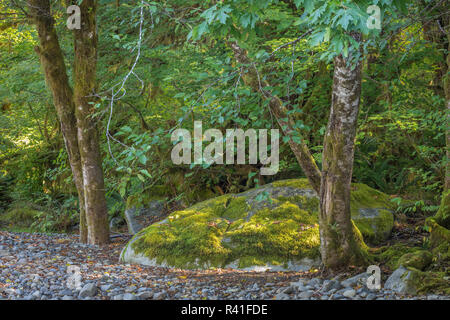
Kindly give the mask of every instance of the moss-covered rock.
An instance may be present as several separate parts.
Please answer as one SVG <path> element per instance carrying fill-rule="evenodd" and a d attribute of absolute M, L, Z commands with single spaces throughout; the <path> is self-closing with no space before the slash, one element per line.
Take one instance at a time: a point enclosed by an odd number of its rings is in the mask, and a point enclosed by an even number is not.
<path fill-rule="evenodd" d="M 21 205 L 15 207 L 0 215 L 0 224 L 4 224 L 9 228 L 29 228 L 38 217 L 44 214 L 43 212 L 39 211 L 27 206 Z"/>
<path fill-rule="evenodd" d="M 433 256 L 431 252 L 422 250 L 418 250 L 418 251 L 410 253 L 405 254 L 401 256 L 397 263 L 398 268 L 399 267 L 401 266 L 406 267 L 411 267 L 419 270 L 423 270 L 431 264 Z"/>
<path fill-rule="evenodd" d="M 395 292 L 405 294 L 427 294 L 431 293 L 448 295 L 450 292 L 450 287 L 449 274 L 445 272 L 436 272 L 428 271 L 424 272 L 412 267 L 406 268 L 401 266 L 387 279 L 384 285 L 385 289 L 393 290 Z"/>
<path fill-rule="evenodd" d="M 319 201 L 316 194 L 309 185 L 306 179 L 292 179 L 273 183 L 238 194 L 228 194 L 199 203 L 185 210 L 174 212 L 165 220 L 150 226 L 136 234 L 123 250 L 121 257 L 124 262 L 197 269 L 216 267 L 254 268 L 277 270 L 306 270 L 318 265 L 320 240 L 318 222 L 318 211 Z M 388 196 L 361 184 L 354 184 L 352 190 L 351 209 L 355 224 L 367 241 L 381 239 L 389 235 L 393 219 L 390 210 L 391 203 Z"/>
<path fill-rule="evenodd" d="M 389 269 L 394 270 L 399 267 L 398 262 L 401 257 L 407 254 L 416 252 L 419 249 L 416 247 L 411 247 L 401 243 L 397 243 L 390 246 L 385 246 L 378 248 L 372 250 L 374 260 L 376 264 L 381 264 L 386 265 Z"/>
<path fill-rule="evenodd" d="M 450 263 L 450 230 L 439 224 L 435 218 L 435 217 L 427 218 L 426 225 L 430 234 L 430 247 L 434 262 L 443 269 L 447 268 Z"/>
<path fill-rule="evenodd" d="M 439 209 L 434 218 L 435 221 L 441 226 L 449 230 L 450 226 L 450 190 L 447 190 L 443 193 L 441 203 Z"/>
<path fill-rule="evenodd" d="M 410 268 L 411 275 L 408 282 L 409 286 L 415 288 L 416 294 L 424 294 L 433 293 L 437 294 L 450 295 L 450 275 L 448 272 L 434 271 L 428 271 L 424 272 L 416 269 Z"/>

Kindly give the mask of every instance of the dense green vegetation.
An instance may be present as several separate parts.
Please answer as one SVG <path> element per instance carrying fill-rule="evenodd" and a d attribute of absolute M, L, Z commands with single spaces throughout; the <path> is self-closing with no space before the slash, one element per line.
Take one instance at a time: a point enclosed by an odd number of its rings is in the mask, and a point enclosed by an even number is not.
<path fill-rule="evenodd" d="M 222 1 L 138 1 L 102 0 L 96 2 L 97 58 L 93 91 L 82 72 L 82 60 L 76 50 L 80 34 L 67 29 L 66 2 L 51 1 L 54 24 L 71 87 L 75 88 L 75 102 L 82 90 L 93 93 L 86 105 L 90 108 L 83 132 L 91 127 L 98 128 L 109 221 L 115 218 L 123 219 L 127 205 L 140 203 L 156 195 L 179 209 L 213 197 L 240 192 L 278 180 L 308 176 L 292 149 L 292 144 L 305 145 L 320 170 L 326 159 L 327 168 L 338 160 L 322 158 L 332 102 L 333 80 L 337 57 L 344 57 L 348 63 L 361 63 L 361 92 L 356 134 L 352 181 L 365 184 L 391 196 L 392 203 L 396 205 L 396 222 L 405 217 L 427 219 L 426 231 L 448 228 L 448 166 L 448 94 L 448 9 L 443 1 L 374 1 L 383 9 L 381 30 L 367 28 L 369 1 L 312 1 L 308 0 Z M 78 228 L 80 218 L 78 196 L 64 139 L 62 125 L 55 110 L 55 102 L 38 55 L 43 45 L 27 5 L 22 1 L 0 0 L 0 225 L 9 228 L 26 228 L 46 232 L 73 232 Z M 194 120 L 203 120 L 203 129 L 257 128 L 266 129 L 281 127 L 283 133 L 280 145 L 280 171 L 274 176 L 260 176 L 260 165 L 174 165 L 169 157 L 173 144 L 169 138 L 176 127 L 193 131 Z M 287 110 L 285 115 L 274 112 L 274 104 Z M 252 63 L 246 65 L 238 55 L 244 51 L 246 61 Z M 288 122 L 292 124 L 288 131 L 283 124 Z"/>
<path fill-rule="evenodd" d="M 145 87 L 135 78 L 129 78 L 125 99 L 115 102 L 110 127 L 111 134 L 129 147 L 111 141 L 112 155 L 108 153 L 106 141 L 102 142 L 111 216 L 120 214 L 124 200 L 131 195 L 142 193 L 147 186 L 154 184 L 169 186 L 175 172 L 186 172 L 188 176 L 181 179 L 185 185 L 201 185 L 214 191 L 237 192 L 255 184 L 254 168 L 247 166 L 181 168 L 172 166 L 168 153 L 171 144 L 166 133 L 182 118 L 182 127 L 192 128 L 194 117 L 215 128 L 229 128 L 237 125 L 243 129 L 272 127 L 272 120 L 265 110 L 261 95 L 250 90 L 240 82 L 229 51 L 221 41 L 211 38 L 188 42 L 189 25 L 195 25 L 201 18 L 192 12 L 188 5 L 172 1 L 166 4 L 155 2 L 145 14 L 144 37 L 140 59 L 135 70 Z M 365 183 L 384 192 L 419 201 L 415 207 L 431 214 L 438 208 L 444 179 L 445 141 L 445 121 L 444 98 L 439 92 L 441 84 L 433 82 L 436 70 L 442 62 L 442 49 L 424 39 L 419 21 L 394 32 L 382 50 L 371 50 L 364 67 L 363 90 L 353 180 Z M 2 171 L 0 197 L 2 210 L 7 210 L 13 203 L 26 202 L 39 205 L 51 214 L 64 209 L 69 215 L 75 208 L 70 173 L 57 119 L 33 47 L 37 43 L 34 27 L 19 22 L 10 26 L 3 25 L 0 38 L 1 72 L 0 98 L 2 102 L 1 121 L 1 164 Z M 317 162 L 321 162 L 322 139 L 330 103 L 332 64 L 320 60 L 325 48 L 300 40 L 295 48 L 282 48 L 268 59 L 272 52 L 281 45 L 296 39 L 298 15 L 290 3 L 273 3 L 259 19 L 258 29 L 245 35 L 250 54 L 260 63 L 264 76 L 270 80 L 274 90 L 296 111 L 297 125 L 302 129 Z M 134 61 L 136 53 L 131 51 L 138 38 L 138 3 L 121 3 L 119 7 L 110 1 L 104 1 L 98 13 L 100 42 L 98 76 L 102 90 L 120 81 Z M 286 146 L 281 145 L 281 171 L 271 179 L 302 176 L 301 170 Z M 70 33 L 65 24 L 64 6 L 59 8 L 56 20 L 61 42 L 68 59 L 73 55 Z M 98 104 L 98 118 L 103 124 L 103 133 L 109 117 L 109 105 L 106 99 Z M 189 196 L 189 187 L 177 185 L 166 196 Z M 408 24 L 408 19 L 399 17 L 396 24 Z M 252 15 L 240 17 L 251 24 Z M 198 3 L 191 1 L 198 11 L 202 9 Z M 3 1 L 2 12 L 7 9 L 7 1 Z M 153 10 L 153 23 L 150 14 Z"/>

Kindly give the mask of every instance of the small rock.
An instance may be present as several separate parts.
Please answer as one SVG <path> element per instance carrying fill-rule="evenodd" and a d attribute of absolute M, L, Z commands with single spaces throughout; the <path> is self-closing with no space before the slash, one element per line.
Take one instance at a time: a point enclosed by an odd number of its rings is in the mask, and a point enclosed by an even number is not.
<path fill-rule="evenodd" d="M 301 292 L 298 296 L 299 299 L 308 299 L 312 297 L 314 293 L 312 290 L 308 290 L 308 291 Z"/>
<path fill-rule="evenodd" d="M 123 296 L 123 300 L 136 300 L 136 296 L 134 294 L 130 293 L 125 293 Z"/>
<path fill-rule="evenodd" d="M 112 286 L 111 284 L 107 284 L 105 285 L 101 285 L 100 287 L 101 291 L 108 291 Z"/>
<path fill-rule="evenodd" d="M 340 282 L 336 280 L 328 280 L 330 281 L 325 281 L 323 287 L 322 291 L 324 292 L 328 292 L 332 290 L 336 290 L 334 292 L 342 288 L 342 286 Z"/>
<path fill-rule="evenodd" d="M 60 295 L 65 296 L 72 296 L 73 294 L 72 290 L 66 289 L 62 291 L 61 290 Z M 49 288 L 52 290 L 55 290 L 51 288 Z"/>
<path fill-rule="evenodd" d="M 353 289 L 349 289 L 349 290 L 344 291 L 343 296 L 348 298 L 352 298 L 355 297 L 356 293 L 357 292 Z"/>
<path fill-rule="evenodd" d="M 97 286 L 96 286 L 92 283 L 88 283 L 80 290 L 79 297 L 81 298 L 92 297 L 96 295 L 98 290 Z"/>
<path fill-rule="evenodd" d="M 296 282 L 291 282 L 291 287 L 296 291 L 305 291 L 307 290 L 304 285 L 304 282 L 301 280 L 300 280 Z"/>
<path fill-rule="evenodd" d="M 394 271 L 394 272 L 386 281 L 384 288 L 402 294 L 416 294 L 416 288 L 411 284 L 409 280 L 412 275 L 412 271 L 408 270 L 403 267 L 401 267 Z"/>
<path fill-rule="evenodd" d="M 370 275 L 366 273 L 362 273 L 360 274 L 355 276 L 351 278 L 345 280 L 341 282 L 342 286 L 349 288 L 349 287 L 353 287 L 357 285 L 361 285 L 365 286 L 368 278 L 369 276 Z"/>
<path fill-rule="evenodd" d="M 280 293 L 275 296 L 275 300 L 289 300 L 290 298 L 287 294 L 283 293 Z"/>
<path fill-rule="evenodd" d="M 164 300 L 164 299 L 166 295 L 166 293 L 164 292 L 157 292 L 159 293 L 155 293 L 153 296 L 153 299 L 156 300 Z"/>
<path fill-rule="evenodd" d="M 286 288 L 283 290 L 283 293 L 287 294 L 291 294 L 294 293 L 294 287 L 290 286 Z"/>
<path fill-rule="evenodd" d="M 138 297 L 138 298 L 143 300 L 150 299 L 153 297 L 153 293 L 149 291 L 145 291 L 140 293 L 139 293 L 135 296 Z"/>
<path fill-rule="evenodd" d="M 322 280 L 318 278 L 314 278 L 312 279 L 308 282 L 308 284 L 309 286 L 314 287 L 321 285 L 322 281 Z"/>

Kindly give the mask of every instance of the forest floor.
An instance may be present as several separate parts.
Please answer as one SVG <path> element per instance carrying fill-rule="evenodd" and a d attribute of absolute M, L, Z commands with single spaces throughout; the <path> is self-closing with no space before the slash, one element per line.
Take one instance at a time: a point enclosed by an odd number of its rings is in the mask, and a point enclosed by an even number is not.
<path fill-rule="evenodd" d="M 115 238 L 108 246 L 100 247 L 78 243 L 77 235 L 58 234 L 20 233 L 0 231 L 0 299 L 53 300 L 93 299 L 97 300 L 176 299 L 341 299 L 364 299 L 368 300 L 383 299 L 449 299 L 443 296 L 415 296 L 397 295 L 390 291 L 382 290 L 373 291 L 363 287 L 345 287 L 340 281 L 342 276 L 332 281 L 322 279 L 324 275 L 317 272 L 250 272 L 228 269 L 220 269 L 200 271 L 161 268 L 122 264 L 118 260 L 119 255 L 128 238 Z M 69 276 L 67 270 L 70 265 L 80 266 L 82 279 L 81 289 L 69 289 L 67 283 Z"/>

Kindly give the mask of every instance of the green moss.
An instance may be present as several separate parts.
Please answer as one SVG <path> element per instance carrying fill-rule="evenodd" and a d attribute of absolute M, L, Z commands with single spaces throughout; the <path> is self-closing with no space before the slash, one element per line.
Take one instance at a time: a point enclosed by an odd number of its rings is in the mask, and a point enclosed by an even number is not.
<path fill-rule="evenodd" d="M 44 214 L 40 211 L 30 208 L 26 207 L 19 207 L 8 210 L 5 214 L 0 215 L 0 222 L 6 224 L 10 228 L 16 228 L 21 229 L 30 227 L 33 222 L 41 215 Z"/>
<path fill-rule="evenodd" d="M 357 183 L 353 183 L 351 189 L 351 203 L 358 206 L 352 207 L 352 211 L 357 210 L 360 208 L 379 208 L 394 209 L 394 204 L 390 200 L 389 195 L 374 189 L 364 184 Z"/>
<path fill-rule="evenodd" d="M 450 293 L 450 287 L 449 272 L 424 272 L 414 269 L 410 269 L 412 273 L 410 280 L 411 284 L 416 288 L 418 294 L 426 294 L 431 293 L 449 295 Z"/>
<path fill-rule="evenodd" d="M 275 187 L 291 187 L 301 189 L 311 189 L 312 191 L 312 188 L 307 179 L 305 178 L 301 178 L 303 179 L 290 179 L 278 181 L 273 182 L 272 185 Z"/>
<path fill-rule="evenodd" d="M 319 257 L 320 239 L 318 221 L 319 202 L 317 197 L 309 197 L 301 195 L 292 195 L 292 190 L 280 193 L 278 189 L 277 196 L 271 195 L 271 202 L 261 203 L 254 200 L 258 193 L 252 192 L 241 195 L 228 194 L 201 202 L 185 210 L 175 212 L 163 222 L 152 225 L 143 230 L 132 244 L 133 249 L 160 264 L 164 263 L 176 267 L 185 268 L 212 267 L 223 267 L 229 264 L 238 262 L 240 268 L 268 264 L 285 266 L 289 261 L 298 261 L 304 258 L 315 259 Z M 386 203 L 387 196 L 363 185 L 356 185 L 352 199 L 352 208 L 386 208 L 390 202 Z M 358 230 L 358 220 L 353 225 L 356 239 L 353 243 L 357 245 L 363 259 L 367 258 L 367 248 L 363 239 L 371 230 Z M 293 187 L 303 189 L 312 189 L 305 178 L 273 182 L 272 188 Z M 372 191 L 375 196 L 375 200 L 368 199 Z"/>
<path fill-rule="evenodd" d="M 450 228 L 450 190 L 448 190 L 443 194 L 440 207 L 434 218 L 438 224 L 448 229 Z"/>
<path fill-rule="evenodd" d="M 394 204 L 390 200 L 390 196 L 363 184 L 355 183 L 352 184 L 351 201 L 351 215 L 356 225 L 361 232 L 365 241 L 376 244 L 386 239 L 389 235 L 394 223 L 394 217 L 390 210 L 394 208 Z M 305 209 L 311 211 L 318 211 L 319 202 L 317 197 L 312 198 L 299 195 L 294 196 L 278 197 L 278 201 L 289 201 L 296 204 Z M 294 187 L 302 189 L 312 189 L 306 179 L 293 179 L 273 182 L 273 187 Z M 370 219 L 365 218 L 360 212 L 360 210 L 369 209 L 376 210 L 377 217 L 370 217 Z"/>
<path fill-rule="evenodd" d="M 183 198 L 185 202 L 191 204 L 196 202 L 203 201 L 210 199 L 217 196 L 218 195 L 211 190 L 212 189 L 206 188 L 195 187 L 191 188 L 190 187 L 187 189 L 182 191 L 183 193 Z"/>
<path fill-rule="evenodd" d="M 263 261 L 261 264 L 269 263 L 274 264 L 282 264 L 289 260 L 298 260 L 304 258 L 316 258 L 320 255 L 318 249 L 320 244 L 319 231 L 317 221 L 317 216 L 313 215 L 289 202 L 285 202 L 278 207 L 271 210 L 266 208 L 254 214 L 247 223 L 238 222 L 238 227 L 231 227 L 226 236 L 231 240 L 226 246 L 233 249 L 231 255 L 230 259 L 233 260 L 243 257 L 248 257 L 240 262 L 239 267 L 247 267 L 244 261 L 253 260 Z"/>
<path fill-rule="evenodd" d="M 442 244 L 443 243 L 449 243 L 450 241 L 450 230 L 442 226 L 433 218 L 429 218 L 428 220 L 427 218 L 426 225 L 428 226 L 430 234 L 430 242 L 432 247 L 436 247 Z"/>
<path fill-rule="evenodd" d="M 293 196 L 280 196 L 277 201 L 282 201 L 280 202 L 288 201 L 299 206 L 301 208 L 308 211 L 313 212 L 318 212 L 319 208 L 319 199 L 316 197 L 309 197 L 300 195 L 297 195 Z"/>
<path fill-rule="evenodd" d="M 427 219 L 426 224 L 430 233 L 430 244 L 432 251 L 433 255 L 435 258 L 436 262 L 446 265 L 450 262 L 450 230 L 444 227 L 437 223 L 434 217 Z"/>
<path fill-rule="evenodd" d="M 382 209 L 377 209 L 378 215 L 377 217 L 372 217 L 369 219 L 362 217 L 359 213 L 355 213 L 351 216 L 356 225 L 363 235 L 365 240 L 371 243 L 375 244 L 380 242 L 386 239 L 389 235 L 393 227 L 394 223 L 394 219 L 393 214 L 389 211 Z"/>
<path fill-rule="evenodd" d="M 383 264 L 387 266 L 392 270 L 395 270 L 398 266 L 398 262 L 400 258 L 406 254 L 417 252 L 418 248 L 416 247 L 410 247 L 404 244 L 398 243 L 391 246 L 386 246 L 376 249 L 372 251 L 374 261 L 378 264 Z"/>
<path fill-rule="evenodd" d="M 196 205 L 187 210 L 176 212 L 170 216 L 167 223 L 151 226 L 145 229 L 145 235 L 133 243 L 133 249 L 152 258 L 156 258 L 158 263 L 166 262 L 171 265 L 178 267 L 189 267 L 197 264 L 208 263 L 212 266 L 220 267 L 239 259 L 239 267 L 244 267 L 269 263 L 276 265 L 285 263 L 290 259 L 300 259 L 306 257 L 315 258 L 319 253 L 318 249 L 320 242 L 317 221 L 317 217 L 289 202 L 283 203 L 273 210 L 265 209 L 256 212 L 247 223 L 245 219 L 249 209 L 244 197 L 237 197 L 225 195 Z"/>
<path fill-rule="evenodd" d="M 351 215 L 356 225 L 363 235 L 365 240 L 371 243 L 375 244 L 380 242 L 388 237 L 394 225 L 394 218 L 392 213 L 390 210 L 394 209 L 394 205 L 390 200 L 389 195 L 385 194 L 366 185 L 353 182 L 351 192 Z M 370 219 L 366 218 L 366 212 L 370 217 Z"/>
<path fill-rule="evenodd" d="M 419 250 L 417 251 L 405 254 L 400 257 L 397 262 L 397 267 L 403 266 L 404 267 L 411 267 L 419 270 L 423 270 L 431 264 L 433 255 L 429 251 Z"/>

